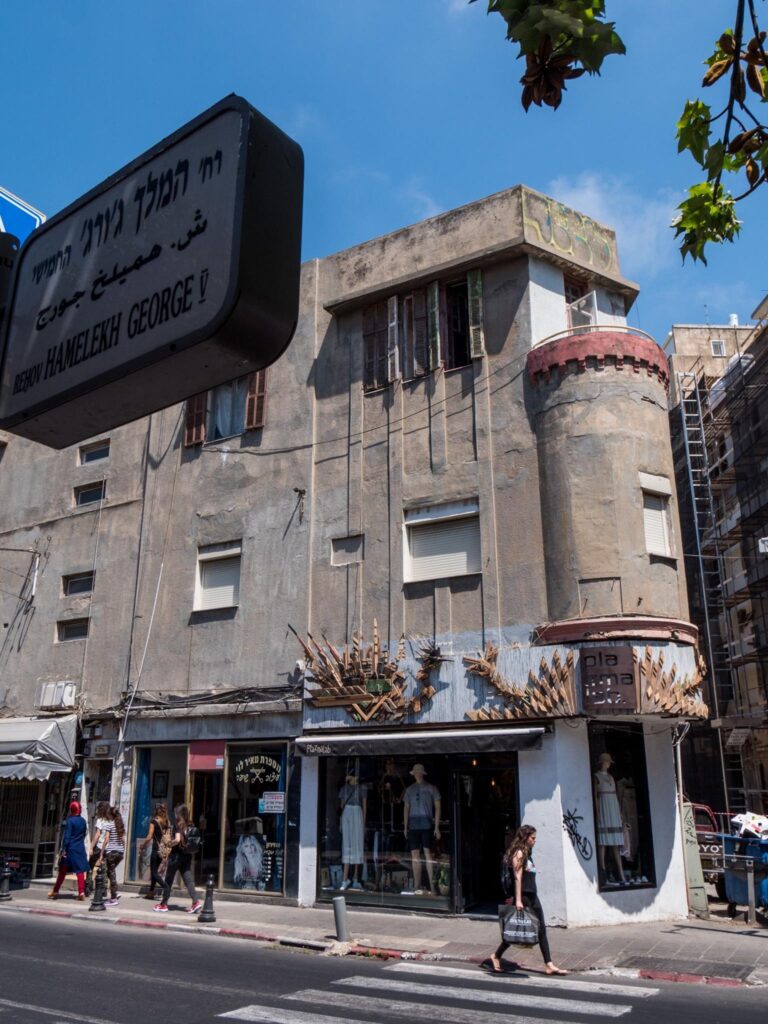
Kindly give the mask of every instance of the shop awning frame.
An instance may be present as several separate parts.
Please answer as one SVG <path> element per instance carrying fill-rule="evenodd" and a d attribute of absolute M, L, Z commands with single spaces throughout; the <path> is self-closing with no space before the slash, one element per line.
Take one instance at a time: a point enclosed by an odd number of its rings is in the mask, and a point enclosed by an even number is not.
<path fill-rule="evenodd" d="M 546 729 L 542 726 L 502 729 L 485 729 L 471 728 L 448 730 L 410 730 L 358 733 L 339 730 L 339 734 L 304 735 L 295 740 L 296 753 L 303 757 L 324 756 L 347 756 L 389 754 L 427 755 L 441 753 L 483 753 L 539 749 Z"/>
<path fill-rule="evenodd" d="M 39 718 L 25 717 L 0 719 L 0 779 L 18 779 L 44 781 L 54 772 L 69 772 L 74 766 L 78 716 L 73 714 L 56 718 Z"/>

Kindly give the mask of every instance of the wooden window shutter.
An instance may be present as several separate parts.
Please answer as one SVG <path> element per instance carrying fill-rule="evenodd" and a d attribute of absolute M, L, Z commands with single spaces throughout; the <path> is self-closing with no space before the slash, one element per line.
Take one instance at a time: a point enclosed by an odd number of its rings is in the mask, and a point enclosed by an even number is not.
<path fill-rule="evenodd" d="M 386 385 L 388 320 L 388 310 L 386 302 L 380 302 L 366 308 L 363 315 L 364 369 L 364 377 L 363 381 L 365 389 L 374 389 Z"/>
<path fill-rule="evenodd" d="M 399 311 L 400 304 L 397 296 L 392 296 L 387 301 L 387 319 L 388 324 L 387 339 L 387 379 L 390 383 L 399 377 L 399 336 L 400 332 Z"/>
<path fill-rule="evenodd" d="M 429 369 L 428 331 L 427 312 L 427 295 L 425 289 L 414 291 L 412 298 L 413 304 L 413 372 L 414 376 L 426 374 Z"/>
<path fill-rule="evenodd" d="M 186 405 L 186 415 L 184 445 L 188 447 L 201 444 L 205 441 L 206 431 L 207 392 L 203 392 L 188 399 Z"/>
<path fill-rule="evenodd" d="M 482 277 L 480 269 L 468 271 L 467 278 L 470 342 L 470 354 L 473 359 L 482 357 L 485 353 L 483 322 Z"/>
<path fill-rule="evenodd" d="M 435 281 L 430 283 L 427 289 L 427 329 L 428 343 L 429 369 L 434 371 L 441 363 L 440 310 L 440 289 L 439 282 Z"/>
<path fill-rule="evenodd" d="M 267 370 L 263 369 L 249 375 L 244 429 L 256 429 L 264 426 L 266 417 L 266 394 Z"/>

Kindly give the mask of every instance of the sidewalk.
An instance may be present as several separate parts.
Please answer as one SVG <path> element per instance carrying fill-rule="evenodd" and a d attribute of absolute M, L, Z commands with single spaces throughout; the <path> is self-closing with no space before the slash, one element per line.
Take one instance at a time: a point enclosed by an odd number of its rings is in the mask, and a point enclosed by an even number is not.
<path fill-rule="evenodd" d="M 468 961 L 481 964 L 498 944 L 499 932 L 496 921 L 349 909 L 347 917 L 351 944 L 336 943 L 332 907 L 305 908 L 230 900 L 217 894 L 214 902 L 215 924 L 203 925 L 185 912 L 189 899 L 175 894 L 170 901 L 171 911 L 164 915 L 153 913 L 153 903 L 130 891 L 124 891 L 119 906 L 91 914 L 88 903 L 77 903 L 73 886 L 68 879 L 57 902 L 47 900 L 48 884 L 33 883 L 29 889 L 12 891 L 12 900 L 0 901 L 0 911 L 45 914 L 100 923 L 179 930 L 245 938 L 271 944 L 303 947 L 337 955 L 354 954 L 397 957 L 407 959 Z M 573 971 L 605 970 L 632 977 L 738 985 L 747 983 L 768 985 L 768 927 L 749 928 L 741 915 L 733 922 L 726 917 L 723 906 L 708 922 L 692 918 L 670 922 L 549 930 L 555 962 Z M 542 966 L 539 950 L 509 950 L 520 966 L 539 970 Z"/>

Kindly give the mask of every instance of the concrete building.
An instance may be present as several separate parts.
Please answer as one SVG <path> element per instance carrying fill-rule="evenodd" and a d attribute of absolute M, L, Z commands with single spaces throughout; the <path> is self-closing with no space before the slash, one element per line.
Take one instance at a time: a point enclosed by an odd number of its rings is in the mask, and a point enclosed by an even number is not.
<path fill-rule="evenodd" d="M 768 579 L 766 575 L 766 499 L 764 473 L 767 448 L 764 401 L 768 354 L 766 324 L 768 305 L 765 301 L 753 312 L 754 325 L 741 326 L 735 313 L 728 325 L 673 325 L 664 345 L 672 366 L 671 422 L 692 616 L 701 631 L 703 648 L 712 668 L 706 680 L 706 698 L 714 714 L 711 722 L 694 726 L 683 747 L 685 785 L 692 800 L 715 803 L 730 814 L 747 810 L 760 814 L 768 812 L 768 690 L 766 680 L 768 649 Z"/>
<path fill-rule="evenodd" d="M 43 683 L 64 684 L 83 725 L 82 784 L 90 801 L 108 790 L 129 821 L 128 879 L 142 874 L 136 851 L 154 800 L 189 801 L 206 837 L 199 873 L 213 872 L 222 888 L 314 903 L 344 888 L 357 903 L 459 912 L 496 905 L 499 856 L 521 820 L 538 825 L 540 888 L 552 921 L 573 924 L 672 917 L 687 911 L 673 756 L 677 723 L 705 717 L 696 630 L 688 621 L 667 410 L 668 361 L 654 341 L 625 325 L 637 288 L 621 276 L 613 232 L 550 199 L 521 186 L 304 266 L 299 326 L 287 354 L 264 374 L 243 379 L 60 454 L 9 437 L 0 470 L 6 482 L 0 547 L 25 551 L 1 556 L 3 621 L 9 622 L 0 668 L 6 715 L 40 714 Z M 38 569 L 34 600 L 29 599 L 31 563 Z"/>

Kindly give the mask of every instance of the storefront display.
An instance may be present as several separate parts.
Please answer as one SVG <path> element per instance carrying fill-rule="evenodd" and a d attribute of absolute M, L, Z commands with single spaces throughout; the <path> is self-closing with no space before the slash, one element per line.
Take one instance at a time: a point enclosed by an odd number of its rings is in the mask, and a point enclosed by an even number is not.
<path fill-rule="evenodd" d="M 601 723 L 591 723 L 589 731 L 591 759 L 594 767 L 592 781 L 598 861 L 598 882 L 601 890 L 606 890 L 655 885 L 653 846 L 650 823 L 645 753 L 642 727 L 630 723 L 614 726 Z"/>
<path fill-rule="evenodd" d="M 279 894 L 283 894 L 286 826 L 286 744 L 229 746 L 223 872 L 224 888 Z"/>

